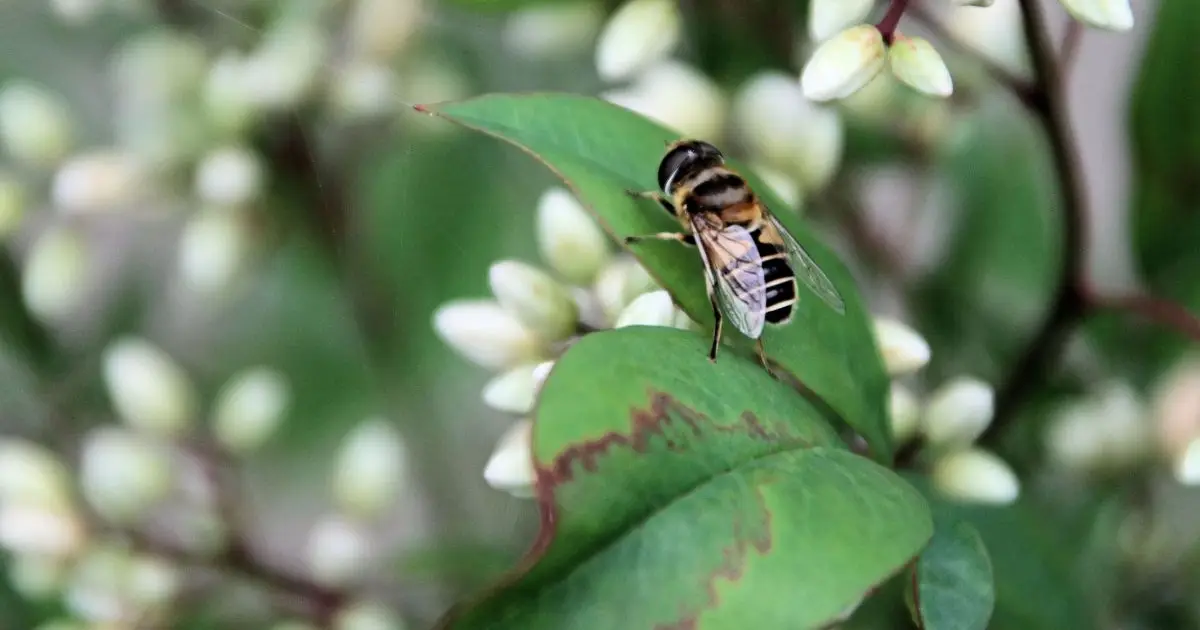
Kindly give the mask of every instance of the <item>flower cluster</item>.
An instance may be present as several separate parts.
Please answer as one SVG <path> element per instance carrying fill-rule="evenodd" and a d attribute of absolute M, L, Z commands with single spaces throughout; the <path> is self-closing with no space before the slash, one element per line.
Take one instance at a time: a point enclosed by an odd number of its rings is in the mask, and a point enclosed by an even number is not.
<path fill-rule="evenodd" d="M 75 471 L 53 451 L 29 441 L 13 438 L 0 442 L 0 545 L 12 555 L 11 580 L 22 594 L 32 599 L 61 596 L 70 615 L 83 622 L 122 624 L 134 622 L 168 624 L 171 603 L 189 584 L 190 575 L 181 561 L 201 563 L 242 542 L 233 515 L 226 511 L 235 490 L 222 483 L 224 463 L 255 454 L 277 433 L 290 408 L 291 392 L 287 378 L 270 367 L 251 367 L 231 376 L 206 406 L 185 370 L 165 352 L 145 339 L 130 337 L 114 341 L 103 353 L 103 382 L 119 423 L 97 426 L 84 435 Z M 333 487 L 336 514 L 316 524 L 310 537 L 308 564 L 315 582 L 342 587 L 360 577 L 371 556 L 363 529 L 393 503 L 401 481 L 402 443 L 388 423 L 375 420 L 362 423 L 347 437 L 336 460 Z M 352 602 L 344 615 L 381 617 L 370 602 Z M 338 625 L 341 629 L 398 627 L 398 622 L 388 626 Z M 197 419 L 207 416 L 206 431 L 197 426 Z"/>

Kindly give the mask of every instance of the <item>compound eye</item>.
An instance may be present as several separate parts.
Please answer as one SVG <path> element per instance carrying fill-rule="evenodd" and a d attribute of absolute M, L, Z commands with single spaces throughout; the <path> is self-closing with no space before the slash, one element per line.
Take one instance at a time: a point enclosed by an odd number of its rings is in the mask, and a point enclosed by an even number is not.
<path fill-rule="evenodd" d="M 686 170 L 697 160 L 698 156 L 694 145 L 688 144 L 676 147 L 667 153 L 660 163 L 658 171 L 658 184 L 663 192 L 670 194 L 670 187 L 672 183 L 679 180 L 679 175 Z"/>

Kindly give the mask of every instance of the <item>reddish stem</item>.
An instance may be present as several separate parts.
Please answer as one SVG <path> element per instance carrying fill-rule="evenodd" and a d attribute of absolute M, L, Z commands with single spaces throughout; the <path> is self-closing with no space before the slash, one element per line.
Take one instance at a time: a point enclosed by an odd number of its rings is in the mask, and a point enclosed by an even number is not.
<path fill-rule="evenodd" d="M 886 44 L 890 46 L 893 43 L 899 22 L 907 9 L 909 4 L 909 0 L 892 0 L 887 11 L 876 27 L 882 36 Z"/>

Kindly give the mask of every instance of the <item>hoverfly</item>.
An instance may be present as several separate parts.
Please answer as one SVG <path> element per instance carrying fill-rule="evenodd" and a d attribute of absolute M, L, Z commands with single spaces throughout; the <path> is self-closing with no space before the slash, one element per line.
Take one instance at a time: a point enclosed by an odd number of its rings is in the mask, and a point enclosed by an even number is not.
<path fill-rule="evenodd" d="M 668 232 L 624 238 L 626 245 L 648 240 L 673 240 L 697 247 L 705 270 L 708 296 L 713 309 L 715 327 L 708 360 L 715 362 L 722 332 L 723 312 L 740 332 L 755 340 L 759 357 L 766 363 L 761 337 L 765 324 L 784 325 L 790 320 L 798 297 L 797 278 L 837 313 L 844 314 L 844 302 L 832 283 L 802 247 L 775 218 L 742 177 L 724 165 L 724 156 L 715 146 L 699 140 L 682 140 L 670 144 L 658 168 L 658 182 L 662 191 L 627 191 L 632 197 L 653 199 L 680 222 L 687 232 Z"/>

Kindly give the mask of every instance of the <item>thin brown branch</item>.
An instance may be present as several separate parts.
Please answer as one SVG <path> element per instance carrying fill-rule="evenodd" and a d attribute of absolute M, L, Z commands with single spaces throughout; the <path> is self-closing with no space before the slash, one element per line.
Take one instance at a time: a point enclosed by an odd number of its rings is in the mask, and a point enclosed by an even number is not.
<path fill-rule="evenodd" d="M 901 19 L 904 15 L 910 4 L 909 0 L 891 0 L 890 4 L 885 14 L 876 27 L 882 36 L 885 43 L 890 46 L 893 42 Z"/>
<path fill-rule="evenodd" d="M 1088 296 L 1088 306 L 1094 309 L 1115 310 L 1137 315 L 1149 321 L 1178 332 L 1196 342 L 1200 343 L 1200 318 L 1190 312 L 1179 304 L 1149 295 L 1142 294 L 1111 296 L 1092 294 Z"/>

